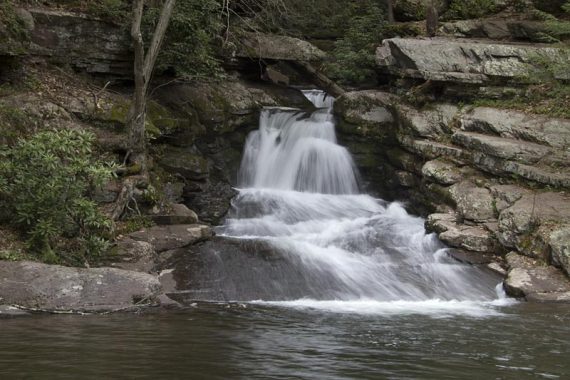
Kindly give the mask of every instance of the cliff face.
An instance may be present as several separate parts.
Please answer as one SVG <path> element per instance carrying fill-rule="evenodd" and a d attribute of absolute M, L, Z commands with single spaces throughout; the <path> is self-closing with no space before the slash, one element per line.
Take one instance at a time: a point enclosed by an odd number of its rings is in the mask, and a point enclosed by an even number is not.
<path fill-rule="evenodd" d="M 369 182 L 367 187 L 384 197 L 408 202 L 411 207 L 428 216 L 425 227 L 437 233 L 442 241 L 457 249 L 454 254 L 459 259 L 474 263 L 491 263 L 499 258 L 508 272 L 506 287 L 511 294 L 539 300 L 570 300 L 570 286 L 565 275 L 569 274 L 570 190 L 570 120 L 500 108 L 476 106 L 477 97 L 503 96 L 506 88 L 523 92 L 533 81 L 533 60 L 539 58 L 555 64 L 568 62 L 568 50 L 544 46 L 444 38 L 432 39 L 387 39 L 377 51 L 377 61 L 381 71 L 394 84 L 385 91 L 372 90 L 348 93 L 338 100 L 337 112 L 343 137 Z"/>

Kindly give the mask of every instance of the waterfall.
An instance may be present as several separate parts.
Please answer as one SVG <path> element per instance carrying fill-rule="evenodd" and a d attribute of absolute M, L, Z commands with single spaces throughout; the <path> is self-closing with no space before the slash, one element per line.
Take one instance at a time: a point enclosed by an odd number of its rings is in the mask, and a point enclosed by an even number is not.
<path fill-rule="evenodd" d="M 240 188 L 225 224 L 217 229 L 218 236 L 243 242 L 258 242 L 251 247 L 259 247 L 262 241 L 267 258 L 256 258 L 250 247 L 248 257 L 236 258 L 240 253 L 213 249 L 218 264 L 239 263 L 239 269 L 220 268 L 222 288 L 226 298 L 295 305 L 326 308 L 345 307 L 352 309 L 358 305 L 369 308 L 371 303 L 377 305 L 416 305 L 420 309 L 435 305 L 461 309 L 473 304 L 490 305 L 498 298 L 495 286 L 498 281 L 494 276 L 477 268 L 459 263 L 447 256 L 445 247 L 434 234 L 426 234 L 423 220 L 408 214 L 400 204 L 386 202 L 359 193 L 357 169 L 348 151 L 337 143 L 332 108 L 334 99 L 317 90 L 304 92 L 318 109 L 310 115 L 295 109 L 268 108 L 261 113 L 259 130 L 252 132 L 247 139 L 239 176 Z"/>

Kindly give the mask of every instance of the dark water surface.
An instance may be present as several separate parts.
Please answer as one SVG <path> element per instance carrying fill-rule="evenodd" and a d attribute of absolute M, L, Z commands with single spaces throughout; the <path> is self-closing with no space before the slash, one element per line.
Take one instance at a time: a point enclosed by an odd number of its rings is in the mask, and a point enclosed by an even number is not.
<path fill-rule="evenodd" d="M 114 379 L 118 378 L 167 379 L 482 379 L 570 378 L 570 306 L 534 305 L 521 303 L 500 308 L 494 315 L 481 316 L 401 314 L 395 315 L 359 314 L 256 305 L 238 305 L 200 304 L 186 311 L 98 316 L 35 316 L 21 319 L 1 320 L 0 379 Z"/>

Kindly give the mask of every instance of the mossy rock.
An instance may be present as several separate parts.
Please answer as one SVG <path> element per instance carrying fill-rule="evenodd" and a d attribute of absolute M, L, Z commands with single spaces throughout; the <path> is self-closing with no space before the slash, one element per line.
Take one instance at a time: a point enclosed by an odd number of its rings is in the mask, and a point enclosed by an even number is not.
<path fill-rule="evenodd" d="M 165 134 L 170 134 L 188 125 L 188 121 L 176 117 L 170 110 L 156 102 L 151 100 L 147 102 L 147 107 L 146 130 L 150 138 L 156 138 Z M 107 107 L 103 107 L 93 116 L 96 120 L 105 122 L 115 126 L 124 126 L 127 120 L 130 107 L 130 100 L 123 99 L 115 101 Z"/>

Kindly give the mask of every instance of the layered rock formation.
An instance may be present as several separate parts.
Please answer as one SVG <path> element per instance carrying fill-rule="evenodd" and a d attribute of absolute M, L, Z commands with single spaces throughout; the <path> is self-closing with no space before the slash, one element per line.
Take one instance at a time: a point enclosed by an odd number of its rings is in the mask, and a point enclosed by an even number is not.
<path fill-rule="evenodd" d="M 402 87 L 378 91 L 371 90 L 348 93 L 338 99 L 336 109 L 342 136 L 368 181 L 367 188 L 385 198 L 407 201 L 411 208 L 428 216 L 426 226 L 450 246 L 463 251 L 452 253 L 461 259 L 477 263 L 500 260 L 508 251 L 510 259 L 502 264 L 509 272 L 506 288 L 513 295 L 535 300 L 563 301 L 568 299 L 567 276 L 570 272 L 568 264 L 568 229 L 570 221 L 570 120 L 489 107 L 464 106 L 453 95 L 463 86 L 470 96 L 483 92 L 490 86 L 516 86 L 526 84 L 533 57 L 538 56 L 557 62 L 565 57 L 566 51 L 551 48 L 464 40 L 434 39 L 392 39 L 385 41 L 376 54 L 382 72 L 394 83 L 438 83 L 420 107 L 409 102 L 413 87 L 403 96 L 395 96 L 394 92 L 404 92 Z M 519 255 L 532 259 L 532 270 L 516 267 L 511 259 Z M 550 287 L 540 285 L 548 275 L 554 279 Z M 553 265 L 543 273 L 539 267 L 546 264 Z M 525 281 L 521 286 L 521 274 L 524 270 Z"/>

